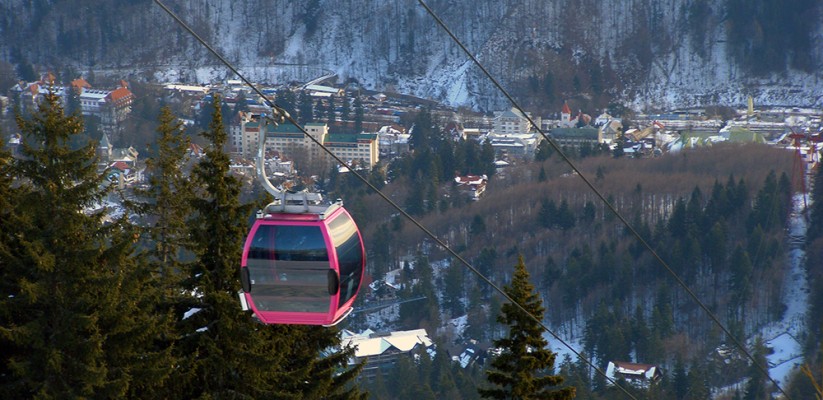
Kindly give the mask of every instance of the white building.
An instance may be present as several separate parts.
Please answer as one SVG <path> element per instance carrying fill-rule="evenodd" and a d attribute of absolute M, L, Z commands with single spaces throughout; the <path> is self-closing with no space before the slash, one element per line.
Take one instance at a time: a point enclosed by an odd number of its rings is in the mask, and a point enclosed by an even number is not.
<path fill-rule="evenodd" d="M 495 112 L 495 116 L 493 122 L 493 127 L 495 134 L 502 135 L 508 135 L 527 134 L 531 129 L 531 125 L 529 122 L 527 117 L 531 117 L 531 113 L 522 114 L 517 108 L 511 108 L 510 110 L 499 112 Z M 539 121 L 534 122 L 539 126 Z"/>
<path fill-rule="evenodd" d="M 355 347 L 354 359 L 350 364 L 354 364 L 366 358 L 367 362 L 360 375 L 364 378 L 371 379 L 378 373 L 385 374 L 394 366 L 400 356 L 411 357 L 414 352 L 419 349 L 433 350 L 433 341 L 429 338 L 425 329 L 379 333 L 368 329 L 358 335 L 344 329 L 341 333 L 341 349 L 350 346 Z"/>
<path fill-rule="evenodd" d="M 297 127 L 290 123 L 285 123 L 275 126 L 271 124 L 266 126 L 266 150 L 275 151 L 288 158 L 292 158 L 296 154 L 305 154 L 309 160 L 323 160 L 327 162 L 334 161 L 316 142 L 322 144 L 338 157 L 347 162 L 354 161 L 358 162 L 363 161 L 363 167 L 370 168 L 379 161 L 379 143 L 377 139 L 377 134 L 330 134 L 328 125 L 324 123 L 308 123 L 303 127 L 309 135 L 307 136 Z M 229 142 L 232 148 L 232 152 L 241 157 L 250 159 L 256 157 L 258 149 L 258 143 L 261 124 L 254 115 L 247 113 L 242 113 L 239 124 L 231 127 Z"/>

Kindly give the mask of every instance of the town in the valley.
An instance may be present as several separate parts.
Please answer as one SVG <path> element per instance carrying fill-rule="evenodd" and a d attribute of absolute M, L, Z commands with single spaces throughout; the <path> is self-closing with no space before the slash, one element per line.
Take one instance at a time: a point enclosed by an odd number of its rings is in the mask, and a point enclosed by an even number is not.
<path fill-rule="evenodd" d="M 749 98 L 749 104 L 638 113 L 622 109 L 623 115 L 604 110 L 584 110 L 567 101 L 555 112 L 540 116 L 514 107 L 482 113 L 447 107 L 433 101 L 400 94 L 367 90 L 357 87 L 326 84 L 316 81 L 283 85 L 257 84 L 259 92 L 282 108 L 283 93 L 289 93 L 291 106 L 300 113 L 300 121 L 312 140 L 293 124 L 267 124 L 265 115 L 272 114 L 264 99 L 240 80 L 229 80 L 208 85 L 197 85 L 177 83 L 149 85 L 160 104 L 170 105 L 186 126 L 196 125 L 215 95 L 219 95 L 229 115 L 224 115 L 229 135 L 229 152 L 238 175 L 253 174 L 260 129 L 266 129 L 267 164 L 272 175 L 284 179 L 302 175 L 298 167 L 325 166 L 335 161 L 316 147 L 316 140 L 349 165 L 338 167 L 370 170 L 410 151 L 409 141 L 413 128 L 407 119 L 423 108 L 431 110 L 435 121 L 455 140 L 488 141 L 495 150 L 495 163 L 502 170 L 510 163 L 527 162 L 551 139 L 559 149 L 574 157 L 607 151 L 631 158 L 655 157 L 667 152 L 721 142 L 751 142 L 766 143 L 796 151 L 805 162 L 815 165 L 820 157 L 823 110 L 793 107 L 756 107 Z M 68 82 L 58 82 L 53 74 L 45 73 L 38 82 L 20 81 L 0 96 L 3 119 L 12 120 L 15 111 L 26 113 L 38 104 L 46 93 L 53 92 L 60 96 L 67 111 L 78 111 L 87 119 L 95 120 L 91 140 L 98 140 L 100 152 L 118 181 L 128 186 L 139 183 L 142 167 L 141 150 L 149 145 L 132 136 L 128 129 L 134 119 L 146 119 L 133 107 L 137 98 L 125 79 L 104 87 L 93 87 L 83 76 Z M 455 183 L 470 186 L 476 200 L 482 195 L 485 178 L 478 176 L 455 176 Z M 20 138 L 11 128 L 5 140 L 14 149 Z M 305 104 L 309 105 L 310 117 L 303 115 Z M 199 154 L 198 145 L 192 144 L 192 154 Z"/>
<path fill-rule="evenodd" d="M 0 95 L 4 140 L 15 155 L 22 139 L 13 124 L 14 114 L 30 114 L 48 92 L 59 95 L 67 112 L 78 112 L 86 118 L 88 138 L 98 141 L 101 171 L 105 170 L 111 184 L 126 190 L 144 184 L 143 172 L 151 144 L 146 142 L 150 136 L 133 134 L 136 127 L 154 130 L 146 104 L 169 105 L 186 128 L 203 130 L 203 115 L 209 115 L 215 96 L 221 97 L 233 172 L 251 184 L 256 178 L 255 160 L 261 130 L 265 130 L 266 172 L 275 183 L 286 188 L 307 183 L 321 171 L 336 168 L 340 173 L 388 168 L 390 161 L 414 150 L 410 139 L 414 132 L 413 116 L 425 109 L 432 113 L 432 120 L 456 142 L 462 140 L 490 144 L 494 151 L 494 164 L 503 177 L 508 167 L 533 161 L 550 148 L 560 150 L 574 158 L 605 152 L 627 160 L 656 157 L 690 147 L 711 146 L 719 142 L 764 143 L 791 151 L 809 170 L 819 162 L 823 145 L 822 124 L 823 110 L 792 107 L 760 107 L 751 101 L 742 104 L 650 112 L 583 109 L 570 100 L 553 112 L 540 114 L 512 107 L 484 113 L 447 107 L 433 101 L 402 94 L 364 89 L 355 84 L 341 85 L 330 80 L 283 84 L 257 84 L 257 92 L 239 80 L 228 80 L 207 85 L 181 83 L 139 84 L 143 99 L 128 81 L 120 80 L 108 85 L 94 85 L 81 76 L 64 83 L 48 72 L 37 82 L 20 81 Z M 425 329 L 379 333 L 368 328 L 361 333 L 343 331 L 343 343 L 358 345 L 357 357 L 371 360 L 361 375 L 371 379 L 384 364 L 392 364 L 397 356 L 433 346 L 433 342 Z M 614 361 L 603 367 L 608 375 L 633 381 L 652 381 L 660 378 L 661 373 L 653 365 Z M 490 176 L 456 174 L 451 184 L 472 201 L 483 201 Z M 374 304 L 395 300 L 387 294 L 397 289 L 396 270 L 369 284 L 365 298 Z M 308 135 L 291 123 L 275 123 L 266 117 L 272 112 L 258 93 L 294 114 Z M 477 342 L 467 341 L 451 354 L 464 367 L 485 357 Z M 195 139 L 189 149 L 192 161 L 204 153 Z M 347 164 L 340 165 L 314 143 L 321 143 Z M 117 209 L 117 199 L 111 197 L 109 207 Z"/>

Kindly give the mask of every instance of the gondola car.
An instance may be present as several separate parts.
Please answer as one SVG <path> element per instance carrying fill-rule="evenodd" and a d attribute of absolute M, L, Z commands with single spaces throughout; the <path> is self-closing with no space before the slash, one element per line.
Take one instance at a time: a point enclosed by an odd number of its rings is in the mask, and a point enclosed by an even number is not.
<path fill-rule="evenodd" d="M 264 324 L 273 324 L 335 325 L 350 313 L 364 274 L 365 262 L 364 248 L 361 235 L 351 216 L 340 204 L 335 203 L 321 212 L 271 212 L 258 216 L 246 240 L 241 262 L 242 302 Z"/>

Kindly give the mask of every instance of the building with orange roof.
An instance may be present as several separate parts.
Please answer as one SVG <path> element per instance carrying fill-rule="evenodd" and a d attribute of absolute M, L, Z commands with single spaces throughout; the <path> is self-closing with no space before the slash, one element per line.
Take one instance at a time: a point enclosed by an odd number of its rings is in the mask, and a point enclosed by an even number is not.
<path fill-rule="evenodd" d="M 134 95 L 126 86 L 121 86 L 110 92 L 103 98 L 103 106 L 101 110 L 101 121 L 104 126 L 117 126 L 127 118 L 131 111 L 131 106 L 134 100 Z"/>
<path fill-rule="evenodd" d="M 72 80 L 73 81 L 69 84 L 78 94 L 83 92 L 83 91 L 87 89 L 91 89 L 92 87 L 83 77 L 79 77 L 79 78 Z"/>

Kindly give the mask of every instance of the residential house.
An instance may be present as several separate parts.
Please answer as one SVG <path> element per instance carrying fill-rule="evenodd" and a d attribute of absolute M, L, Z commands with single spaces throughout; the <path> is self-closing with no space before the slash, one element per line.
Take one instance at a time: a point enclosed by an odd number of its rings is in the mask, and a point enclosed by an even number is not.
<path fill-rule="evenodd" d="M 474 140 L 480 142 L 486 135 L 489 131 L 479 128 L 463 128 L 463 134 L 467 140 Z"/>
<path fill-rule="evenodd" d="M 486 191 L 487 183 L 487 178 L 486 174 L 481 176 L 470 175 L 466 176 L 458 176 L 454 178 L 458 189 L 469 197 L 472 201 L 476 201 L 480 199 Z"/>
<path fill-rule="evenodd" d="M 405 132 L 405 128 L 400 126 L 386 125 L 381 128 L 378 132 L 379 148 L 381 158 L 397 156 L 408 153 L 410 151 L 409 142 L 410 135 Z"/>
<path fill-rule="evenodd" d="M 659 381 L 662 377 L 662 373 L 659 367 L 649 364 L 645 364 L 617 361 L 609 361 L 606 371 L 606 375 L 611 381 L 623 380 L 637 387 L 647 388 Z"/>
<path fill-rule="evenodd" d="M 478 346 L 478 341 L 472 339 L 463 345 L 461 350 L 458 356 L 452 356 L 452 361 L 459 363 L 460 367 L 465 369 L 475 364 L 482 365 L 485 363 L 487 356 L 487 352 Z"/>
<path fill-rule="evenodd" d="M 341 331 L 341 349 L 350 345 L 355 348 L 354 358 L 350 362 L 351 366 L 365 359 L 366 363 L 360 374 L 361 378 L 372 380 L 379 373 L 385 376 L 394 366 L 400 357 L 413 357 L 414 353 L 421 350 L 434 351 L 434 344 L 424 329 L 378 333 L 369 329 L 359 334 L 345 330 Z"/>

